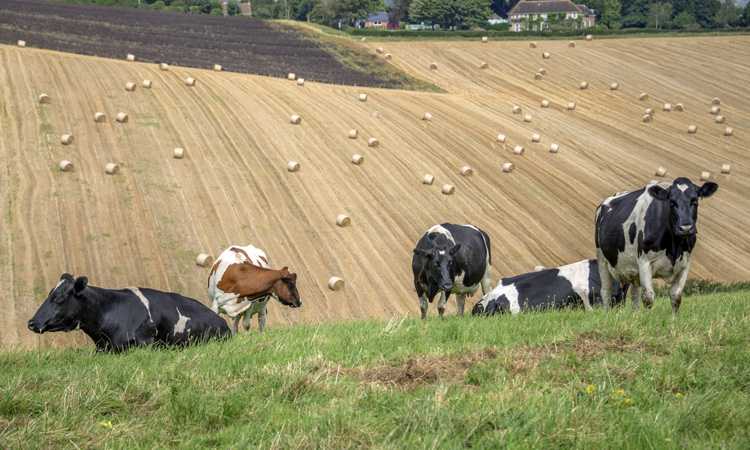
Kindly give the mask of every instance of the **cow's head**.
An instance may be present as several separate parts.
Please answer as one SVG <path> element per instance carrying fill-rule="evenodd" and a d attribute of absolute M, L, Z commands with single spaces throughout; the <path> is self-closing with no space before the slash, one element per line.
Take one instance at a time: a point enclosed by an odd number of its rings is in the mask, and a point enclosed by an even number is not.
<path fill-rule="evenodd" d="M 687 178 L 682 177 L 675 180 L 672 186 L 666 189 L 656 185 L 652 186 L 648 188 L 649 193 L 656 199 L 669 202 L 669 209 L 670 225 L 674 235 L 685 238 L 693 236 L 698 232 L 696 226 L 698 210 L 698 202 L 699 198 L 707 198 L 714 194 L 718 188 L 718 184 L 709 181 L 700 187 L 694 184 Z"/>
<path fill-rule="evenodd" d="M 432 279 L 437 282 L 439 290 L 444 291 L 452 291 L 454 278 L 456 272 L 454 268 L 454 261 L 456 253 L 461 249 L 460 243 L 448 248 L 444 247 L 440 248 L 436 247 L 429 251 L 418 248 L 414 248 L 414 253 L 422 257 L 425 263 L 424 266 Z"/>
<path fill-rule="evenodd" d="M 73 276 L 67 273 L 62 275 L 60 281 L 50 292 L 47 298 L 36 313 L 28 323 L 28 328 L 37 333 L 61 331 L 66 332 L 81 329 L 82 319 L 86 312 L 87 308 L 84 296 L 88 281 L 86 277 L 80 277 L 74 280 Z"/>
<path fill-rule="evenodd" d="M 289 272 L 288 267 L 283 267 L 280 272 L 282 276 L 274 285 L 273 290 L 279 301 L 284 305 L 296 308 L 301 306 L 300 296 L 296 286 L 297 274 Z"/>

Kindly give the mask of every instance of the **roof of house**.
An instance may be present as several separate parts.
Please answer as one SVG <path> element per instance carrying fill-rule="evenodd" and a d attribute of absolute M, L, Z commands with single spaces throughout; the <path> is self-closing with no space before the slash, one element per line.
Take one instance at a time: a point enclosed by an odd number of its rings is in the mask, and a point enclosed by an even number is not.
<path fill-rule="evenodd" d="M 579 8 L 579 9 L 582 13 L 587 14 L 592 16 L 595 14 L 592 8 L 591 10 L 587 5 L 583 4 L 576 4 L 575 6 Z"/>
<path fill-rule="evenodd" d="M 561 1 L 559 0 L 546 0 L 526 1 L 522 0 L 513 7 L 509 12 L 509 17 L 513 14 L 533 14 L 556 13 L 575 13 L 582 12 L 572 1 L 568 0 Z"/>
<path fill-rule="evenodd" d="M 377 13 L 371 14 L 367 16 L 366 21 L 369 22 L 387 22 L 389 21 L 389 17 L 387 12 L 379 12 Z"/>

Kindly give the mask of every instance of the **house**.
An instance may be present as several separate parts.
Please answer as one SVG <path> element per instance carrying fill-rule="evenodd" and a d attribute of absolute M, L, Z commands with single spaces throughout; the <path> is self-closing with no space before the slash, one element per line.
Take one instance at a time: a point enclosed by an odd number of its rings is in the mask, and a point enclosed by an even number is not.
<path fill-rule="evenodd" d="M 394 29 L 398 29 L 398 22 L 391 23 L 387 12 L 378 12 L 373 14 L 368 15 L 364 22 L 363 28 L 373 28 Z"/>
<path fill-rule="evenodd" d="M 502 23 L 508 23 L 508 20 L 503 18 L 497 14 L 493 12 L 490 19 L 488 21 L 490 25 L 494 25 Z"/>
<path fill-rule="evenodd" d="M 560 23 L 575 28 L 587 28 L 595 25 L 595 13 L 585 5 L 576 5 L 570 0 L 522 0 L 513 7 L 508 13 L 509 23 L 509 30 L 514 31 L 537 30 L 548 29 L 552 23 Z"/>
<path fill-rule="evenodd" d="M 242 3 L 242 0 L 238 0 L 238 6 L 240 11 L 238 15 L 252 16 L 251 4 L 250 4 L 249 0 L 245 3 Z M 223 13 L 226 17 L 228 14 L 228 0 L 222 0 L 222 7 Z"/>

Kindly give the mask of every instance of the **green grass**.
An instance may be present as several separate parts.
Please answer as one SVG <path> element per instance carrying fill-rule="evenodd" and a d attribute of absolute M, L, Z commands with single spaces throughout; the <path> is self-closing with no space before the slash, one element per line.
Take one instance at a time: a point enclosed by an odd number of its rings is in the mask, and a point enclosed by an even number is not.
<path fill-rule="evenodd" d="M 486 318 L 431 317 L 424 323 L 413 317 L 289 327 L 271 326 L 260 336 L 254 320 L 252 333 L 184 350 L 135 349 L 119 355 L 91 355 L 91 348 L 0 352 L 0 441 L 5 448 L 224 448 L 499 448 L 750 448 L 750 291 L 685 297 L 680 316 L 671 328 L 669 301 L 661 296 L 652 310 L 633 312 L 629 306 L 608 313 L 575 310 Z"/>

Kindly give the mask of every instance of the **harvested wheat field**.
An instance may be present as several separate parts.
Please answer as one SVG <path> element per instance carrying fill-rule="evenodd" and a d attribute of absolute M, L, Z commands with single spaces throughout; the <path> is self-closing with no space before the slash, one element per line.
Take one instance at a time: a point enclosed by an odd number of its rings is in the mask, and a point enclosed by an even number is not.
<path fill-rule="evenodd" d="M 420 313 L 410 270 L 412 249 L 424 231 L 438 222 L 471 223 L 487 231 L 492 240 L 494 281 L 544 265 L 550 267 L 594 256 L 593 215 L 598 202 L 617 191 L 638 189 L 654 178 L 658 167 L 666 168 L 665 181 L 684 175 L 699 183 L 704 170 L 721 187 L 715 196 L 702 202 L 691 276 L 726 281 L 747 280 L 750 263 L 750 165 L 747 154 L 750 144 L 750 36 L 579 41 L 573 48 L 564 41 L 544 41 L 532 49 L 527 42 L 367 43 L 393 55 L 391 63 L 450 92 L 443 94 L 338 86 L 171 66 L 164 72 L 155 64 L 110 60 L 0 45 L 0 209 L 0 277 L 4 311 L 0 337 L 5 346 L 78 345 L 91 342 L 81 332 L 35 335 L 25 325 L 63 272 L 88 276 L 91 285 L 112 288 L 136 285 L 181 293 L 208 303 L 205 288 L 209 269 L 195 264 L 199 252 L 217 257 L 230 244 L 253 244 L 267 251 L 272 268 L 287 266 L 297 273 L 303 308 L 294 310 L 270 303 L 268 326 Z M 723 124 L 709 113 L 713 97 L 719 97 Z M 344 280 L 344 289 L 329 290 L 328 281 L 333 275 Z M 683 104 L 683 111 L 663 111 L 663 103 Z M 641 121 L 646 107 L 656 110 L 650 123 Z M 351 218 L 348 227 L 336 226 L 340 213 Z M 72 162 L 72 172 L 58 169 L 63 159 Z M 456 187 L 451 196 L 440 192 L 446 183 Z M 60 142 L 63 133 L 75 137 L 68 146 Z M 109 162 L 120 167 L 113 175 L 104 170 Z M 93 120 L 98 111 L 108 116 L 104 123 Z M 505 174 L 502 166 L 510 161 L 516 170 Z M 42 92 L 50 97 L 49 105 L 38 103 Z M 432 185 L 422 184 L 426 173 L 435 177 Z M 473 169 L 470 178 L 461 175 L 464 165 Z M 291 160 L 300 164 L 297 171 L 287 170 Z M 184 149 L 181 160 L 174 157 L 175 147 Z M 128 122 L 116 121 L 119 112 L 127 114 Z M 132 92 L 124 88 L 129 81 L 139 86 Z M 152 80 L 151 88 L 141 88 L 141 80 Z M 354 154 L 362 156 L 362 164 L 352 164 Z M 723 164 L 732 166 L 729 174 L 720 173 Z M 547 73 L 534 80 L 541 67 Z"/>

